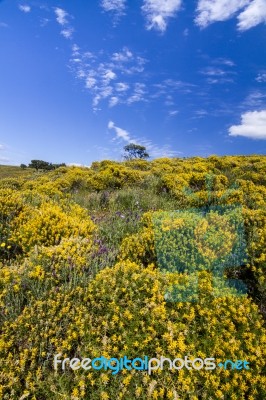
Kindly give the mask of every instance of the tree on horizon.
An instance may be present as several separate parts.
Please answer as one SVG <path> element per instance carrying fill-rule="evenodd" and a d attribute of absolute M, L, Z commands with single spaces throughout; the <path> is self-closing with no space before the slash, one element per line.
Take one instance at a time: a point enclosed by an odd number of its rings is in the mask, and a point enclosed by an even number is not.
<path fill-rule="evenodd" d="M 123 156 L 125 160 L 144 159 L 150 158 L 149 157 L 149 155 L 146 150 L 146 147 L 133 143 L 131 143 L 123 147 L 125 152 L 124 156 Z"/>

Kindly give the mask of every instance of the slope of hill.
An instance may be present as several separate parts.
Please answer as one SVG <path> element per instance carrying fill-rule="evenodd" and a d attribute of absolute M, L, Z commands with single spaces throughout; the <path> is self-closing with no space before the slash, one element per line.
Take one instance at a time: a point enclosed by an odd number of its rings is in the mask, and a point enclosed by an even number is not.
<path fill-rule="evenodd" d="M 181 159 L 157 159 L 149 162 L 138 160 L 120 163 L 107 160 L 93 163 L 91 168 L 66 167 L 40 174 L 21 171 L 14 167 L 1 167 L 0 196 L 0 283 L 1 359 L 5 360 L 1 375 L 0 398 L 7 399 L 129 399 L 266 399 L 266 276 L 266 157 L 256 155 Z M 165 361 L 163 370 L 155 359 L 149 371 L 145 370 L 144 357 L 178 359 L 173 363 Z M 121 358 L 136 359 L 133 369 L 122 368 Z M 98 358 L 88 370 L 78 360 Z M 75 359 L 70 366 L 68 359 L 62 371 L 63 358 Z M 208 357 L 216 364 L 214 369 L 208 368 Z M 191 361 L 192 369 L 186 367 L 186 356 Z M 54 364 L 57 355 L 58 369 Z"/>

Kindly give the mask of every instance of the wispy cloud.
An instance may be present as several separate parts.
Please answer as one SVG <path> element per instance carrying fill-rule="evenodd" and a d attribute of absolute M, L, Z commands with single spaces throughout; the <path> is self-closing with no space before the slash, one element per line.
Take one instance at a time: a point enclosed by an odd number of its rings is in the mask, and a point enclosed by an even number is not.
<path fill-rule="evenodd" d="M 113 121 L 109 121 L 108 125 L 108 129 L 110 130 L 114 130 L 116 134 L 116 138 L 121 139 L 127 142 L 133 142 L 133 139 L 130 138 L 130 133 L 125 130 L 115 125 Z"/>
<path fill-rule="evenodd" d="M 154 87 L 156 91 L 153 95 L 154 98 L 160 97 L 165 95 L 168 100 L 169 98 L 169 94 L 179 92 L 183 94 L 188 94 L 192 92 L 197 86 L 197 85 L 187 82 L 173 79 L 169 78 L 171 79 L 166 79 L 159 83 L 157 83 L 153 84 L 153 88 Z"/>
<path fill-rule="evenodd" d="M 112 61 L 117 62 L 128 62 L 132 59 L 133 55 L 133 53 L 126 47 L 125 46 L 121 52 L 115 52 L 112 56 Z"/>
<path fill-rule="evenodd" d="M 237 26 L 239 31 L 244 31 L 249 29 L 263 22 L 266 22 L 266 0 L 199 0 L 198 3 L 196 13 L 197 11 L 197 16 L 195 20 L 196 24 L 201 27 L 204 28 L 212 23 L 220 21 L 225 21 L 233 17 L 238 13 L 239 13 L 237 17 L 238 21 Z"/>
<path fill-rule="evenodd" d="M 155 144 L 150 140 L 145 139 L 147 138 L 135 138 L 127 131 L 115 125 L 113 121 L 109 121 L 108 125 L 108 129 L 110 130 L 114 130 L 116 135 L 114 139 L 112 140 L 120 140 L 124 141 L 128 143 L 136 143 L 145 147 L 146 147 L 148 153 L 152 158 L 165 157 L 174 157 L 179 155 L 183 153 L 182 152 L 173 150 L 170 145 L 165 144 L 165 145 L 160 146 Z"/>
<path fill-rule="evenodd" d="M 68 28 L 63 29 L 61 32 L 62 35 L 67 39 L 71 39 L 73 34 L 74 30 L 72 27 L 68 27 Z"/>
<path fill-rule="evenodd" d="M 67 166 L 81 167 L 85 168 L 83 167 L 87 168 L 91 168 L 89 167 L 91 166 L 83 164 L 79 163 L 71 162 L 73 163 L 67 163 Z"/>
<path fill-rule="evenodd" d="M 249 29 L 261 23 L 266 22 L 266 0 L 253 0 L 246 8 L 244 11 L 239 14 L 238 18 L 238 22 L 237 26 L 240 31 L 244 31 Z"/>
<path fill-rule="evenodd" d="M 119 98 L 115 96 L 112 96 L 109 101 L 109 107 L 113 107 L 119 103 Z"/>
<path fill-rule="evenodd" d="M 144 0 L 144 3 L 142 7 L 142 10 L 147 22 L 147 28 L 148 30 L 152 29 L 156 29 L 162 32 L 166 30 L 169 18 L 175 17 L 177 13 L 181 8 L 182 0 Z"/>
<path fill-rule="evenodd" d="M 0 22 L 0 28 L 8 28 L 8 24 L 4 23 L 5 22 Z"/>
<path fill-rule="evenodd" d="M 229 136 L 241 136 L 253 139 L 262 139 L 266 140 L 266 110 L 259 111 L 253 111 L 247 112 L 241 115 L 241 125 L 234 125 L 229 128 Z"/>
<path fill-rule="evenodd" d="M 218 68 L 208 67 L 204 69 L 200 72 L 203 74 L 209 76 L 223 76 L 227 74 L 227 72 L 223 70 Z"/>
<path fill-rule="evenodd" d="M 137 142 L 146 147 L 147 151 L 151 158 L 170 157 L 175 157 L 179 156 L 184 153 L 180 151 L 173 150 L 170 145 L 166 144 L 160 146 L 151 142 L 152 141 L 146 140 L 139 140 L 141 141 Z"/>
<path fill-rule="evenodd" d="M 266 72 L 261 72 L 261 74 L 260 72 L 256 78 L 256 81 L 260 83 L 265 82 L 266 82 Z"/>
<path fill-rule="evenodd" d="M 56 19 L 59 24 L 63 26 L 67 24 L 68 24 L 68 18 L 67 20 L 68 14 L 64 9 L 60 8 L 59 9 L 58 7 L 54 9 L 56 15 Z"/>
<path fill-rule="evenodd" d="M 141 82 L 136 82 L 134 77 L 139 75 L 139 72 L 143 72 L 147 60 L 135 54 L 125 47 L 119 52 L 116 52 L 110 55 L 100 52 L 96 55 L 89 52 L 82 52 L 80 48 L 75 44 L 72 48 L 72 56 L 70 62 L 71 68 L 77 79 L 81 79 L 84 82 L 85 88 L 89 90 L 93 97 L 93 110 L 97 111 L 100 104 L 104 100 L 108 101 L 109 107 L 113 107 L 119 104 L 131 104 L 138 101 L 143 101 L 146 93 L 145 84 Z"/>
<path fill-rule="evenodd" d="M 179 112 L 178 110 L 170 110 L 168 113 L 169 116 L 172 117 L 176 116 Z"/>
<path fill-rule="evenodd" d="M 136 102 L 145 101 L 145 94 L 148 92 L 145 90 L 146 86 L 144 83 L 135 83 L 134 88 L 133 94 L 129 97 L 128 98 L 126 102 L 128 103 L 126 104 L 131 104 Z"/>
<path fill-rule="evenodd" d="M 258 110 L 259 108 L 264 109 L 266 106 L 266 94 L 258 90 L 255 90 L 251 91 L 242 103 L 240 107 L 241 108 L 246 110 L 247 109 L 254 109 Z"/>
<path fill-rule="evenodd" d="M 114 160 L 115 158 L 114 153 L 115 153 L 114 149 L 106 146 L 93 145 L 92 148 L 88 149 L 88 153 L 92 153 L 93 154 L 93 158 L 95 161 L 98 160 L 106 160 L 110 159 Z"/>
<path fill-rule="evenodd" d="M 117 18 L 122 16 L 125 14 L 126 4 L 126 0 L 101 0 L 101 2 L 100 4 L 102 8 L 105 12 L 111 12 Z"/>
<path fill-rule="evenodd" d="M 118 82 L 118 84 L 117 82 L 115 88 L 117 92 L 124 92 L 128 90 L 129 89 L 129 85 L 126 83 L 122 82 Z"/>
<path fill-rule="evenodd" d="M 67 39 L 71 39 L 74 31 L 74 29 L 69 23 L 68 19 L 70 16 L 64 9 L 56 7 L 54 10 L 58 24 L 62 26 L 65 29 L 62 29 L 60 33 Z"/>
<path fill-rule="evenodd" d="M 231 75 L 235 75 L 237 73 L 234 71 L 210 66 L 201 70 L 200 73 L 206 76 L 207 78 L 206 80 L 208 84 L 214 84 L 233 83 L 234 81 Z"/>
<path fill-rule="evenodd" d="M 40 25 L 41 27 L 45 27 L 49 22 L 50 20 L 47 18 L 41 18 L 40 21 Z"/>
<path fill-rule="evenodd" d="M 29 5 L 23 4 L 21 4 L 18 6 L 20 10 L 21 11 L 25 13 L 29 13 L 31 11 L 31 7 Z"/>
<path fill-rule="evenodd" d="M 230 67 L 236 66 L 235 65 L 235 64 L 232 60 L 225 58 L 217 58 L 212 60 L 213 64 L 217 64 L 224 65 Z"/>
<path fill-rule="evenodd" d="M 196 24 L 203 28 L 215 22 L 220 21 L 224 21 L 229 19 L 234 16 L 237 12 L 250 3 L 250 0 L 199 0 L 198 3 L 196 13 L 197 11 L 197 16 L 195 20 Z"/>
<path fill-rule="evenodd" d="M 195 111 L 195 117 L 193 118 L 202 118 L 208 115 L 208 112 L 206 110 L 202 109 L 198 110 Z"/>

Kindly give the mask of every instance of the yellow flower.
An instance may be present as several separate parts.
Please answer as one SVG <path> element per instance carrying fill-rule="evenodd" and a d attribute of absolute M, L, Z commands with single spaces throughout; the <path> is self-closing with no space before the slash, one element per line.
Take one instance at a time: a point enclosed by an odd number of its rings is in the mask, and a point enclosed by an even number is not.
<path fill-rule="evenodd" d="M 100 395 L 101 400 L 108 400 L 110 398 L 107 392 L 102 391 Z"/>

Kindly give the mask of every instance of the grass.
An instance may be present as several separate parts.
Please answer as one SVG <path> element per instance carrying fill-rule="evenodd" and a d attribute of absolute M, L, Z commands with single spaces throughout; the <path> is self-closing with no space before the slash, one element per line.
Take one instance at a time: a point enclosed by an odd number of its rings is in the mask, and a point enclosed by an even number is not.
<path fill-rule="evenodd" d="M 31 169 L 23 169 L 18 166 L 12 166 L 4 165 L 0 165 L 0 179 L 9 178 L 28 177 L 32 175 L 33 174 L 33 170 Z"/>

